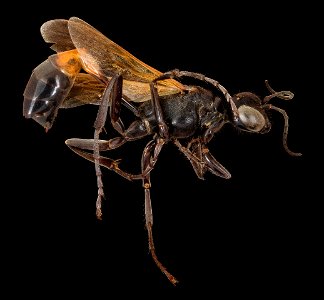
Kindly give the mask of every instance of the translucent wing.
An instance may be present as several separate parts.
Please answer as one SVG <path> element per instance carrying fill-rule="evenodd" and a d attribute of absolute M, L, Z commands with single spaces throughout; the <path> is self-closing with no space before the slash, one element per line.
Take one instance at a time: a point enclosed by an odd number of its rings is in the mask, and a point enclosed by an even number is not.
<path fill-rule="evenodd" d="M 57 52 L 65 51 L 77 48 L 81 58 L 84 69 L 89 73 L 99 77 L 107 79 L 117 73 L 122 74 L 124 79 L 123 92 L 127 99 L 137 102 L 142 102 L 150 99 L 150 89 L 148 83 L 163 73 L 149 66 L 136 58 L 131 54 L 115 43 L 106 37 L 97 30 L 79 18 L 73 17 L 68 20 L 58 19 L 49 21 L 44 23 L 41 28 L 41 33 L 45 41 L 54 44 L 50 47 Z M 178 93 L 186 89 L 181 83 L 172 79 L 159 81 L 158 86 L 159 95 L 162 96 Z"/>
<path fill-rule="evenodd" d="M 61 106 L 61 108 L 71 108 L 87 104 L 94 104 L 99 105 L 101 101 L 101 97 L 106 86 L 91 75 L 86 73 L 79 73 L 76 77 L 73 86 Z"/>
<path fill-rule="evenodd" d="M 163 73 L 149 66 L 138 59 L 118 45 L 106 37 L 97 30 L 79 18 L 73 17 L 68 20 L 68 26 L 71 39 L 78 50 L 86 67 L 87 67 L 94 72 L 98 72 L 98 74 L 108 77 L 117 73 L 122 74 L 124 79 L 134 81 L 144 82 L 148 83 Z M 169 80 L 162 81 L 161 84 L 169 87 L 178 91 L 184 90 L 184 86 L 176 80 Z"/>
<path fill-rule="evenodd" d="M 52 43 L 51 49 L 52 49 L 57 52 L 61 52 L 70 50 L 75 49 L 75 47 L 71 39 L 70 34 L 68 28 L 68 20 L 60 19 L 54 19 L 56 20 L 51 20 L 44 23 L 40 28 L 41 34 L 46 43 Z"/>
<path fill-rule="evenodd" d="M 61 106 L 61 108 L 71 108 L 87 104 L 99 105 L 101 101 L 101 97 L 103 93 L 106 86 L 102 82 L 98 81 L 95 77 L 89 74 L 85 73 L 80 73 L 76 76 L 74 84 Z M 126 99 L 130 99 L 135 102 L 141 102 L 146 101 L 150 99 L 150 91 L 148 91 L 149 88 L 147 83 L 124 80 L 123 83 L 123 95 Z M 162 85 L 161 90 L 163 92 L 165 88 Z"/>

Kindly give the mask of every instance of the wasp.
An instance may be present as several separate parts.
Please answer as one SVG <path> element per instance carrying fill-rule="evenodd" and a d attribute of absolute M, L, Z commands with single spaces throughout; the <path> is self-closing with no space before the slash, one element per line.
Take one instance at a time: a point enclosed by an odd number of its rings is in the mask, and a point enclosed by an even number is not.
<path fill-rule="evenodd" d="M 269 110 L 274 110 L 282 114 L 284 120 L 283 147 L 291 156 L 298 156 L 302 154 L 293 152 L 287 147 L 288 117 L 285 111 L 269 103 L 275 97 L 285 100 L 291 100 L 295 95 L 289 91 L 276 91 L 265 81 L 269 94 L 262 98 L 251 92 L 241 92 L 232 96 L 219 82 L 202 74 L 186 71 L 174 70 L 162 73 L 138 59 L 84 21 L 73 16 L 69 20 L 57 19 L 45 22 L 41 27 L 41 34 L 45 41 L 52 44 L 51 48 L 56 52 L 34 69 L 24 91 L 23 114 L 26 118 L 32 118 L 47 130 L 51 129 L 60 108 L 71 108 L 86 104 L 98 105 L 98 112 L 94 124 L 94 135 L 92 139 L 71 138 L 65 141 L 66 145 L 77 154 L 95 164 L 98 189 L 96 205 L 96 215 L 100 219 L 102 215 L 101 202 L 104 195 L 101 166 L 109 169 L 129 180 L 142 180 L 145 202 L 145 223 L 148 234 L 148 242 L 151 255 L 158 268 L 163 272 L 171 283 L 175 285 L 178 281 L 158 259 L 154 245 L 152 229 L 153 217 L 150 193 L 151 186 L 150 175 L 156 164 L 160 153 L 164 145 L 172 142 L 190 162 L 198 178 L 202 180 L 207 172 L 226 179 L 231 177 L 229 171 L 212 155 L 207 146 L 214 136 L 226 124 L 230 124 L 240 130 L 255 133 L 263 134 L 269 132 L 271 125 L 268 116 Z M 119 161 L 101 155 L 101 152 L 115 149 L 128 142 L 138 140 L 149 136 L 153 137 L 144 148 L 141 160 L 141 171 L 138 175 L 126 172 L 119 167 Z M 108 140 L 100 139 L 100 134 L 104 128 L 107 119 L 109 119 L 113 128 L 116 132 L 116 136 Z M 135 120 L 126 128 L 120 114 L 123 109 L 129 110 L 134 116 Z M 185 77 L 193 80 L 195 84 L 183 84 Z"/>

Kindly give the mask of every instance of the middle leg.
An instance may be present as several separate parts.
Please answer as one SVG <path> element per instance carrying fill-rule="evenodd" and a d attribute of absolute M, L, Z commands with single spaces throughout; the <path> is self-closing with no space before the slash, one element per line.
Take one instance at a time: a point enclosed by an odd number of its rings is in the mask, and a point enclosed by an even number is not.
<path fill-rule="evenodd" d="M 162 272 L 174 286 L 179 281 L 170 273 L 169 273 L 162 263 L 159 260 L 156 254 L 153 238 L 153 233 L 152 229 L 153 225 L 153 216 L 151 200 L 150 193 L 151 184 L 150 179 L 150 172 L 147 170 L 152 170 L 156 162 L 162 146 L 164 142 L 162 139 L 156 139 L 148 143 L 143 152 L 142 161 L 142 174 L 146 174 L 143 179 L 143 185 L 145 196 L 145 212 L 146 228 L 148 233 L 148 237 L 149 249 L 152 257 L 155 263 Z"/>

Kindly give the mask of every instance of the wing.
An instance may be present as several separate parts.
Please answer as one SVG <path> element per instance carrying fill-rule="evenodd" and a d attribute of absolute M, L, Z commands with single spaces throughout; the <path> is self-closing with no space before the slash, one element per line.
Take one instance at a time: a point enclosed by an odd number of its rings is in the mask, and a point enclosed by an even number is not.
<path fill-rule="evenodd" d="M 61 52 L 70 50 L 75 49 L 75 47 L 71 39 L 70 34 L 68 28 L 68 20 L 62 19 L 54 19 L 56 20 L 51 20 L 44 23 L 40 28 L 41 34 L 45 42 L 50 43 L 52 43 L 51 49 L 52 49 L 57 52 Z"/>
<path fill-rule="evenodd" d="M 41 28 L 42 35 L 45 41 L 54 44 L 51 48 L 57 51 L 64 51 L 77 48 L 81 58 L 84 69 L 89 73 L 100 77 L 108 78 L 117 73 L 122 75 L 125 80 L 123 92 L 130 101 L 141 102 L 150 99 L 150 89 L 148 83 L 163 73 L 149 66 L 138 59 L 118 45 L 106 37 L 97 30 L 79 18 L 73 17 L 68 20 L 61 20 L 61 19 L 49 21 L 43 24 Z M 180 82 L 172 79 L 169 79 L 158 82 L 158 91 L 160 96 L 169 95 L 179 93 L 186 89 Z"/>
<path fill-rule="evenodd" d="M 101 102 L 101 97 L 104 91 L 106 86 L 92 75 L 85 73 L 80 73 L 76 76 L 74 84 L 61 106 L 61 108 L 71 108 L 87 104 L 99 105 Z M 123 82 L 123 95 L 126 99 L 130 99 L 136 102 L 141 102 L 146 101 L 150 99 L 150 94 L 147 90 L 149 84 L 145 83 L 125 80 Z M 161 87 L 161 91 L 164 92 L 164 87 Z"/>
<path fill-rule="evenodd" d="M 64 100 L 60 108 L 71 108 L 87 104 L 92 104 L 99 105 L 101 101 L 101 97 L 105 89 L 105 85 L 97 79 L 91 75 L 86 73 L 79 73 L 76 77 L 73 85 L 68 95 Z"/>

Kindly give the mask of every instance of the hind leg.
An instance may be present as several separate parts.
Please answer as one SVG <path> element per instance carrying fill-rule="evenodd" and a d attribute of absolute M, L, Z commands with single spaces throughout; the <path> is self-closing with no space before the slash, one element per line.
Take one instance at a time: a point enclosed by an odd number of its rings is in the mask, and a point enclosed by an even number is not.
<path fill-rule="evenodd" d="M 104 196 L 102 177 L 100 165 L 105 164 L 105 166 L 121 175 L 123 174 L 127 177 L 127 173 L 120 173 L 117 162 L 107 158 L 100 157 L 100 151 L 114 149 L 119 147 L 127 141 L 142 138 L 148 134 L 146 127 L 141 121 L 134 121 L 126 131 L 120 117 L 121 104 L 123 103 L 122 94 L 122 87 L 123 79 L 121 75 L 115 75 L 109 82 L 103 94 L 101 102 L 94 125 L 95 130 L 93 139 L 70 139 L 65 142 L 73 151 L 81 156 L 94 162 L 97 178 L 98 194 L 96 204 L 96 215 L 100 220 L 102 215 L 101 208 L 101 203 Z M 121 134 L 121 137 L 117 137 L 106 142 L 100 141 L 99 138 L 101 132 L 104 127 L 107 118 L 108 112 L 111 120 L 111 123 L 115 130 Z M 93 150 L 93 155 L 92 156 L 84 151 L 82 150 Z"/>

